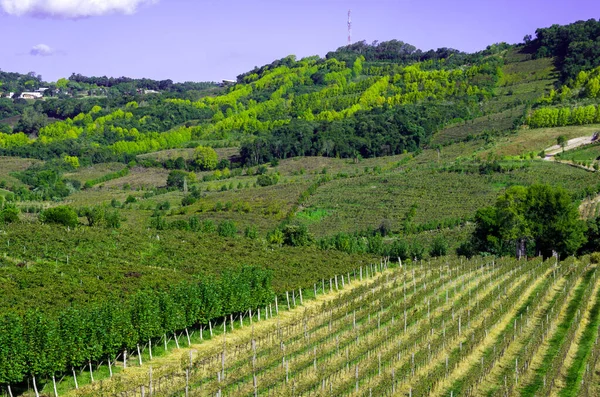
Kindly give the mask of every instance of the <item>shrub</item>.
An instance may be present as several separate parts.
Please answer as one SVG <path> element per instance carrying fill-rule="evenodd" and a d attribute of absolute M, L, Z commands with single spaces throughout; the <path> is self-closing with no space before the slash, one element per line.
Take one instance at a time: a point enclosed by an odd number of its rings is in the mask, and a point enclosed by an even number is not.
<path fill-rule="evenodd" d="M 41 222 L 46 223 L 58 224 L 70 227 L 75 227 L 78 223 L 78 219 L 77 214 L 71 207 L 65 206 L 59 206 L 57 207 L 49 208 L 41 212 L 39 218 Z"/>
<path fill-rule="evenodd" d="M 444 237 L 442 236 L 437 236 L 433 241 L 432 245 L 430 249 L 430 256 L 435 257 L 437 257 L 447 255 L 448 249 L 448 244 Z"/>
<path fill-rule="evenodd" d="M 247 227 L 244 232 L 244 236 L 247 238 L 251 239 L 255 239 L 258 237 L 258 233 L 257 229 L 255 225 L 253 225 L 248 227 Z"/>
<path fill-rule="evenodd" d="M 198 200 L 190 194 L 184 197 L 181 202 L 182 206 L 188 206 L 193 204 Z"/>
<path fill-rule="evenodd" d="M 17 222 L 19 219 L 19 214 L 20 212 L 18 208 L 13 205 L 6 205 L 0 212 L 0 223 L 7 223 L 5 224 Z"/>
<path fill-rule="evenodd" d="M 121 218 L 120 214 L 118 210 L 114 210 L 112 211 L 107 211 L 105 215 L 105 217 L 106 227 L 115 229 L 120 228 L 121 224 Z"/>
<path fill-rule="evenodd" d="M 287 245 L 294 246 L 304 246 L 310 244 L 312 239 L 308 232 L 306 225 L 302 224 L 287 224 L 282 231 L 283 235 L 283 243 Z"/>
<path fill-rule="evenodd" d="M 93 226 L 97 225 L 103 221 L 105 217 L 105 211 L 103 207 L 99 206 L 95 206 L 93 207 L 87 207 L 83 209 L 82 214 L 87 220 L 89 226 Z"/>
<path fill-rule="evenodd" d="M 237 234 L 237 229 L 235 223 L 232 221 L 224 221 L 218 225 L 217 232 L 219 236 L 226 237 L 233 237 Z"/>

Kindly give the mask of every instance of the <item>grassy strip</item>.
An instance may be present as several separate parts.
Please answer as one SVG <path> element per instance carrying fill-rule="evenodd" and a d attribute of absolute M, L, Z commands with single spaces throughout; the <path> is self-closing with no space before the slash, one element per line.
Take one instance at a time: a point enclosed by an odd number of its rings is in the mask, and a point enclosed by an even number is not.
<path fill-rule="evenodd" d="M 589 313 L 589 321 L 579 341 L 578 349 L 572 363 L 567 373 L 565 386 L 559 395 L 565 397 L 576 396 L 585 372 L 585 366 L 598 333 L 598 328 L 600 324 L 600 289 L 596 296 L 596 301 Z"/>
<path fill-rule="evenodd" d="M 565 338 L 569 330 L 573 324 L 573 320 L 580 305 L 587 286 L 593 274 L 593 270 L 591 269 L 584 275 L 583 282 L 577 288 L 572 299 L 567 308 L 566 314 L 564 319 L 558 326 L 557 331 L 549 342 L 549 347 L 545 354 L 540 367 L 536 371 L 533 381 L 525 386 L 521 391 L 521 396 L 535 396 L 544 383 L 544 378 L 546 374 L 552 366 L 553 360 L 558 353 L 562 344 L 565 343 Z"/>
<path fill-rule="evenodd" d="M 105 182 L 123 177 L 128 175 L 129 173 L 129 168 L 126 167 L 119 171 L 106 174 L 98 178 L 87 180 L 84 185 L 84 189 L 87 189 L 92 187 L 95 185 Z"/>

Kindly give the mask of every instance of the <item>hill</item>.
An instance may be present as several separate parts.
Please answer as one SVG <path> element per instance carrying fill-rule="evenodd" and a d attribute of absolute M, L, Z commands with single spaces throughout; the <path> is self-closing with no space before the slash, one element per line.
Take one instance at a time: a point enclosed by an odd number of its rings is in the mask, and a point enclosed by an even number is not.
<path fill-rule="evenodd" d="M 0 305 L 0 387 L 12 386 L 12 393 L 25 393 L 29 380 L 48 393 L 62 376 L 61 394 L 76 384 L 109 377 L 125 351 L 141 362 L 153 359 L 146 348 L 166 356 L 191 334 L 188 344 L 201 342 L 220 327 L 246 326 L 279 303 L 279 309 L 344 287 L 352 280 L 353 290 L 303 316 L 292 309 L 289 314 L 298 325 L 287 328 L 288 336 L 261 329 L 263 351 L 258 367 L 248 368 L 250 349 L 237 346 L 223 382 L 214 379 L 216 361 L 203 356 L 188 365 L 188 381 L 213 393 L 289 392 L 291 386 L 299 393 L 381 393 L 412 390 L 415 395 L 460 393 L 469 390 L 488 395 L 510 391 L 534 394 L 549 387 L 543 379 L 560 375 L 555 392 L 596 376 L 581 365 L 595 365 L 597 313 L 596 251 L 600 251 L 598 144 L 568 149 L 547 160 L 547 148 L 600 132 L 600 58 L 593 44 L 600 40 L 600 23 L 594 20 L 539 30 L 520 44 L 497 43 L 473 55 L 446 48 L 424 52 L 398 40 L 369 44 L 361 42 L 329 52 L 325 58 L 289 56 L 240 75 L 233 86 L 73 75 L 52 84 L 39 76 L 0 72 L 1 90 L 48 89 L 41 100 L 0 98 L 0 118 L 10 122 L 0 126 L 0 281 L 4 287 Z M 547 195 L 540 207 L 572 209 L 559 224 L 575 224 L 578 230 L 558 230 L 550 242 L 578 241 L 553 247 L 564 261 L 493 259 L 493 253 L 512 253 L 521 242 L 529 259 L 539 255 L 539 228 L 564 214 L 550 214 L 536 224 L 520 212 L 537 191 Z M 185 369 L 179 362 L 155 379 L 177 373 L 180 379 L 167 384 L 170 393 L 182 392 Z M 289 371 L 281 365 L 279 337 L 289 348 Z M 405 346 L 406 331 L 421 336 L 414 346 Z M 360 273 L 377 271 L 385 274 L 367 282 Z M 517 359 L 518 385 L 510 370 Z M 469 246 L 485 226 L 488 234 Z M 402 320 L 407 331 L 391 326 Z M 239 368 L 239 377 L 228 376 Z"/>

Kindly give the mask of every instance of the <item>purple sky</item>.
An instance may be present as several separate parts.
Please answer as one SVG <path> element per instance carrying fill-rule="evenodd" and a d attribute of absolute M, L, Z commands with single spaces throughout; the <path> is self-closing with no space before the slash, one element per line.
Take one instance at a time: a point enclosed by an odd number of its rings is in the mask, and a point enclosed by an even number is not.
<path fill-rule="evenodd" d="M 48 0 L 33 0 L 38 9 L 15 11 L 9 4 L 24 4 L 17 0 L 0 0 L 0 69 L 24 73 L 33 71 L 52 81 L 72 74 L 142 77 L 180 81 L 198 81 L 230 79 L 245 71 L 291 54 L 299 56 L 322 55 L 346 43 L 346 22 L 348 9 L 352 8 L 353 28 L 353 41 L 366 41 L 398 39 L 424 49 L 450 47 L 469 52 L 480 50 L 495 42 L 521 42 L 525 34 L 534 34 L 535 28 L 600 17 L 600 0 L 456 0 L 252 0 L 208 1 L 198 0 L 104 0 L 114 5 L 113 12 L 102 16 L 106 10 L 90 10 L 90 0 L 53 0 L 63 8 L 48 10 Z M 126 9 L 119 7 L 143 2 L 132 15 L 118 12 Z M 68 16 L 88 14 L 97 16 L 72 19 Z"/>

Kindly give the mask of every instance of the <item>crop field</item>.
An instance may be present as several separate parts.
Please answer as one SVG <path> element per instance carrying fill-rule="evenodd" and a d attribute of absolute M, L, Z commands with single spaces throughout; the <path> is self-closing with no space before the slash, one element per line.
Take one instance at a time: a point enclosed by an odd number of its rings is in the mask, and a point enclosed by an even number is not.
<path fill-rule="evenodd" d="M 306 222 L 310 230 L 317 235 L 326 235 L 331 230 L 349 232 L 360 231 L 370 228 L 377 228 L 383 219 L 391 221 L 393 230 L 398 230 L 403 222 L 408 219 L 415 224 L 438 222 L 450 219 L 469 219 L 475 212 L 477 208 L 493 204 L 500 190 L 514 184 L 530 185 L 536 183 L 547 183 L 564 187 L 577 197 L 586 186 L 596 188 L 599 181 L 595 173 L 555 163 L 542 161 L 529 161 L 526 167 L 505 173 L 495 173 L 490 175 L 470 174 L 419 168 L 411 170 L 407 169 L 379 175 L 368 175 L 351 178 L 334 180 L 321 186 L 308 200 L 305 205 L 308 211 L 321 211 L 321 218 Z M 410 215 L 412 205 L 415 209 L 414 215 Z"/>
<path fill-rule="evenodd" d="M 432 144 L 445 144 L 450 142 L 463 140 L 470 136 L 475 137 L 479 136 L 487 132 L 501 132 L 508 131 L 514 128 L 514 121 L 523 114 L 524 106 L 520 106 L 497 113 L 480 117 L 475 119 L 448 126 L 433 136 Z"/>
<path fill-rule="evenodd" d="M 293 396 L 434 396 L 473 395 L 477 396 L 594 395 L 594 372 L 600 352 L 597 340 L 600 321 L 600 286 L 596 266 L 586 258 L 561 262 L 532 257 L 528 260 L 477 258 L 468 261 L 448 258 L 389 269 L 385 266 L 366 266 L 348 274 L 345 280 L 352 287 L 318 304 L 308 304 L 250 327 L 233 331 L 228 324 L 226 333 L 180 353 L 182 358 L 154 368 L 154 375 L 139 370 L 129 377 L 127 371 L 119 373 L 113 380 L 83 388 L 73 395 L 90 396 L 101 391 L 107 395 L 142 395 L 142 388 L 156 396 Z M 306 289 L 305 293 L 328 293 L 331 287 L 324 281 Z M 271 315 L 278 313 L 274 304 L 265 311 Z"/>

